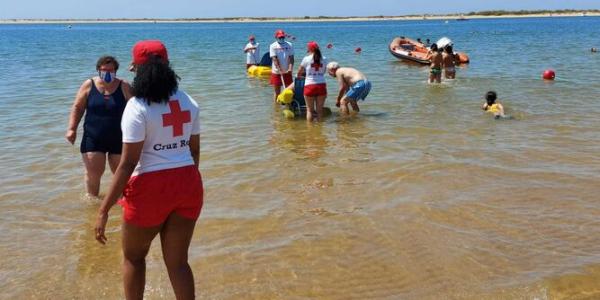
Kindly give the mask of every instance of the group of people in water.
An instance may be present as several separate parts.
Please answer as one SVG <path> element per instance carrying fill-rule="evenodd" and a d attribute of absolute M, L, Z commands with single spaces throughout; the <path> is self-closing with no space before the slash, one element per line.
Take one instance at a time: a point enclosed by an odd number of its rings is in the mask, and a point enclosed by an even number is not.
<path fill-rule="evenodd" d="M 306 117 L 307 121 L 322 120 L 324 103 L 327 96 L 327 89 L 325 77 L 325 72 L 338 80 L 339 89 L 336 100 L 336 106 L 340 108 L 340 114 L 345 115 L 350 114 L 349 105 L 356 114 L 360 111 L 358 104 L 359 100 L 365 100 L 371 89 L 371 83 L 362 72 L 354 68 L 348 67 L 342 67 L 336 62 L 329 62 L 327 58 L 323 56 L 319 46 L 315 41 L 309 41 L 307 45 L 307 54 L 303 59 L 297 71 L 296 78 L 304 78 L 305 82 L 304 91 L 304 97 L 306 104 Z M 294 52 L 294 45 L 286 40 L 287 34 L 282 30 L 276 30 L 275 35 L 276 41 L 269 46 L 269 55 L 272 60 L 270 83 L 273 87 L 273 98 L 276 103 L 282 87 L 287 88 L 293 88 L 294 82 L 293 78 Z M 451 44 L 439 48 L 437 44 L 432 43 L 426 58 L 430 63 L 429 83 L 440 83 L 442 79 L 442 72 L 446 79 L 456 79 L 456 67 L 460 61 Z M 250 35 L 248 43 L 244 49 L 246 56 L 246 68 L 259 65 L 261 58 L 259 45 L 254 35 Z M 495 92 L 490 91 L 485 94 L 486 101 L 482 106 L 483 110 L 493 113 L 496 118 L 504 117 L 504 107 L 496 100 L 497 96 Z M 419 37 L 416 41 L 429 47 L 429 38 L 424 44 Z"/>
<path fill-rule="evenodd" d="M 350 113 L 350 105 L 355 113 L 359 112 L 358 100 L 365 100 L 371 89 L 371 83 L 363 73 L 354 68 L 340 66 L 338 62 L 330 61 L 322 54 L 320 46 L 314 41 L 309 41 L 306 46 L 307 54 L 302 60 L 296 74 L 295 78 L 301 78 L 305 80 L 303 93 L 306 104 L 306 120 L 311 121 L 322 121 L 324 114 L 323 107 L 328 94 L 325 76 L 326 73 L 337 79 L 339 86 L 335 105 L 340 108 L 340 113 L 346 115 Z M 293 68 L 295 61 L 294 45 L 286 40 L 287 34 L 282 30 L 277 30 L 274 34 L 276 41 L 269 46 L 269 55 L 272 59 L 270 83 L 273 87 L 273 98 L 275 103 L 283 88 L 292 88 L 294 83 Z M 246 56 L 246 68 L 259 64 L 260 58 L 260 49 L 254 35 L 250 35 L 248 43 L 244 49 Z"/>
<path fill-rule="evenodd" d="M 76 143 L 78 124 L 84 119 L 80 150 L 85 169 L 86 194 L 99 197 L 100 182 L 107 161 L 114 175 L 110 186 L 99 207 L 94 229 L 96 240 L 103 244 L 107 241 L 105 232 L 109 211 L 118 202 L 123 208 L 122 245 L 124 258 L 123 267 L 125 295 L 127 299 L 139 299 L 143 297 L 145 282 L 145 258 L 154 238 L 160 234 L 164 261 L 177 299 L 194 299 L 194 286 L 193 273 L 188 263 L 188 251 L 195 225 L 203 204 L 203 182 L 199 171 L 200 143 L 199 109 L 197 102 L 178 87 L 179 78 L 171 67 L 166 46 L 159 40 L 144 40 L 136 43 L 132 49 L 132 62 L 128 69 L 135 74 L 132 85 L 116 76 L 120 65 L 114 56 L 101 56 L 96 63 L 97 75 L 84 81 L 77 92 L 71 111 L 65 137 L 70 144 Z M 307 54 L 300 63 L 296 76 L 305 80 L 303 95 L 306 101 L 306 120 L 323 120 L 323 106 L 327 96 L 326 73 L 338 80 L 339 88 L 335 101 L 341 113 L 359 112 L 358 100 L 365 100 L 371 89 L 371 83 L 362 72 L 354 68 L 341 66 L 323 56 L 318 44 L 312 41 L 307 44 Z M 281 29 L 275 32 L 276 41 L 269 46 L 269 54 L 272 59 L 270 82 L 273 86 L 274 100 L 281 91 L 281 87 L 289 88 L 293 83 L 294 48 Z M 502 105 L 496 101 L 496 93 L 488 92 L 482 108 L 499 116 L 505 114 Z M 247 66 L 257 64 L 260 52 L 254 36 L 250 36 L 248 45 L 244 49 L 248 55 Z M 446 66 L 444 56 L 432 52 L 432 67 Z"/>
<path fill-rule="evenodd" d="M 431 61 L 430 68 L 429 83 L 441 83 L 443 69 L 445 79 L 455 79 L 456 75 L 456 67 L 458 60 L 455 54 L 451 45 L 448 45 L 443 48 L 438 48 L 438 45 L 434 43 L 430 46 L 430 50 L 425 58 Z"/>

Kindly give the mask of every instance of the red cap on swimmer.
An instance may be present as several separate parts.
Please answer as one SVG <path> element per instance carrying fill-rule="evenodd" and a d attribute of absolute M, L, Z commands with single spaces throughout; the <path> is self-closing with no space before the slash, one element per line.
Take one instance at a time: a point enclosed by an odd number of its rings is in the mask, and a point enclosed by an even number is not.
<path fill-rule="evenodd" d="M 307 50 L 310 52 L 312 52 L 319 48 L 318 44 L 314 41 L 311 41 L 307 43 Z"/>
<path fill-rule="evenodd" d="M 135 44 L 132 50 L 133 61 L 132 63 L 136 65 L 141 65 L 146 63 L 152 56 L 158 57 L 164 60 L 164 61 L 168 61 L 168 56 L 167 49 L 161 41 L 157 40 L 143 40 L 145 41 L 140 41 Z"/>

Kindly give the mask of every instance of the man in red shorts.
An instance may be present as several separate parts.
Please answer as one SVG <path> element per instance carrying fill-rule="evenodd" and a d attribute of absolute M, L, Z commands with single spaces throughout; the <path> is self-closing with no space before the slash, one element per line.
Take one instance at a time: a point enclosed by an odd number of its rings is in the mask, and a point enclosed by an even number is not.
<path fill-rule="evenodd" d="M 269 53 L 272 60 L 272 72 L 270 82 L 273 86 L 274 90 L 274 100 L 276 103 L 277 97 L 281 91 L 281 86 L 284 85 L 284 87 L 289 85 L 293 82 L 292 75 L 294 60 L 294 52 L 293 45 L 285 40 L 286 36 L 285 32 L 282 30 L 276 30 L 275 35 L 276 41 L 270 45 Z"/>

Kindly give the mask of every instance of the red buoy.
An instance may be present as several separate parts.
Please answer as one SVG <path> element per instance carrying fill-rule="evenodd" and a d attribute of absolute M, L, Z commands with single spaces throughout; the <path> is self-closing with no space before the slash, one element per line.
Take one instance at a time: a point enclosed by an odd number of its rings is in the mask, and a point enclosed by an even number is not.
<path fill-rule="evenodd" d="M 333 45 L 334 44 L 331 43 L 327 44 L 327 48 L 330 49 L 334 48 L 333 47 Z"/>
<path fill-rule="evenodd" d="M 355 50 L 356 53 L 361 53 L 362 51 L 363 50 L 359 47 L 358 46 Z"/>
<path fill-rule="evenodd" d="M 542 75 L 542 78 L 546 80 L 554 80 L 555 78 L 555 72 L 553 70 L 549 69 L 547 70 L 545 70 Z"/>

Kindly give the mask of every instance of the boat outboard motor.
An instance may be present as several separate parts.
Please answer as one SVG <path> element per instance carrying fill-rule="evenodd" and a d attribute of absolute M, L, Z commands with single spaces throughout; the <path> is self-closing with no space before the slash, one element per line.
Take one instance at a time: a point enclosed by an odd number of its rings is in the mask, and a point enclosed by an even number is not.
<path fill-rule="evenodd" d="M 436 42 L 438 43 L 436 43 L 439 49 L 443 49 L 447 46 L 449 45 L 453 46 L 453 41 L 446 37 L 443 37 Z"/>

